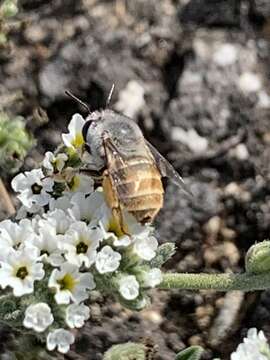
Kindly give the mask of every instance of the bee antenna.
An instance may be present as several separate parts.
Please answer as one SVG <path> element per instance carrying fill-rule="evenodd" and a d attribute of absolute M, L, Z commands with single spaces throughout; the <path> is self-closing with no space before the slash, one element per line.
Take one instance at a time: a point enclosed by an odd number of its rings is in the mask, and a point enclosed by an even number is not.
<path fill-rule="evenodd" d="M 67 90 L 66 89 L 65 94 L 69 96 L 74 100 L 76 101 L 86 109 L 88 109 L 86 110 L 90 113 L 88 114 L 91 114 L 90 107 L 84 102 L 77 97 L 69 91 Z"/>
<path fill-rule="evenodd" d="M 113 83 L 109 93 L 108 97 L 106 101 L 106 106 L 105 108 L 109 107 L 110 103 L 113 93 L 115 86 L 115 84 Z"/>

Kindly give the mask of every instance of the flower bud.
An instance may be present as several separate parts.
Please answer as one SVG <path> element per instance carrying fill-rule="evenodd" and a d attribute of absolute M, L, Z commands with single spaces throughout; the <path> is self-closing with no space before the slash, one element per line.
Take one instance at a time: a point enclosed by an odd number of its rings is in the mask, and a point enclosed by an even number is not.
<path fill-rule="evenodd" d="M 259 243 L 252 246 L 251 246 L 246 255 L 245 262 L 246 271 L 249 273 L 257 274 L 261 273 L 270 272 L 270 243 L 269 239 Z"/>
<path fill-rule="evenodd" d="M 0 32 L 0 46 L 2 46 L 6 44 L 7 40 L 7 39 L 6 35 L 2 32 Z"/>
<path fill-rule="evenodd" d="M 159 268 L 174 255 L 175 251 L 175 245 L 172 243 L 165 243 L 158 247 L 158 248 L 156 251 L 156 255 L 150 262 L 150 266 L 153 268 Z"/>
<path fill-rule="evenodd" d="M 145 295 L 140 294 L 136 299 L 132 300 L 127 300 L 121 297 L 118 298 L 119 303 L 124 307 L 134 311 L 139 311 L 151 304 L 149 297 L 144 294 Z"/>
<path fill-rule="evenodd" d="M 188 348 L 187 348 L 182 351 L 177 355 L 175 360 L 198 360 L 200 359 L 203 352 L 203 348 L 199 346 L 192 346 Z"/>
<path fill-rule="evenodd" d="M 145 345 L 136 343 L 129 342 L 127 343 L 113 346 L 106 352 L 103 360 L 125 360 L 131 358 L 135 360 L 146 360 L 146 350 Z"/>
<path fill-rule="evenodd" d="M 5 0 L 1 6 L 0 9 L 0 15 L 5 18 L 12 17 L 16 15 L 18 11 L 17 2 L 16 0 Z"/>
<path fill-rule="evenodd" d="M 23 162 L 23 160 L 27 153 L 34 144 L 35 143 L 31 136 L 27 133 L 22 117 L 16 117 L 12 119 L 5 113 L 0 111 L 0 170 L 3 170 L 4 172 L 13 173 L 19 169 Z"/>

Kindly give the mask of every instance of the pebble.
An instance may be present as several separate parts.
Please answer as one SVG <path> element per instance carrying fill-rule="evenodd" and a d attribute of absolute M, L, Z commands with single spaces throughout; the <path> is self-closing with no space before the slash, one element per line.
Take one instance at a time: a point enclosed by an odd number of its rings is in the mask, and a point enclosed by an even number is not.
<path fill-rule="evenodd" d="M 234 45 L 227 43 L 228 44 L 223 44 L 214 52 L 213 57 L 213 61 L 218 65 L 223 67 L 231 65 L 235 63 L 237 59 L 237 49 Z"/>
<path fill-rule="evenodd" d="M 143 318 L 150 321 L 155 324 L 160 325 L 163 321 L 163 319 L 160 313 L 154 310 L 145 310 L 141 313 Z"/>
<path fill-rule="evenodd" d="M 213 235 L 217 235 L 220 230 L 221 224 L 221 218 L 218 216 L 214 216 L 210 218 L 208 222 L 204 225 L 204 229 L 207 234 Z"/>
<path fill-rule="evenodd" d="M 236 158 L 241 161 L 246 160 L 249 158 L 249 153 L 247 148 L 245 144 L 241 143 L 234 147 L 236 148 L 231 149 L 229 153 L 231 156 Z"/>
<path fill-rule="evenodd" d="M 197 133 L 195 129 L 190 129 L 187 131 L 179 127 L 173 127 L 172 132 L 172 140 L 174 141 L 178 141 L 182 143 L 188 147 L 193 153 L 201 153 L 206 151 L 208 147 L 208 140 Z"/>
<path fill-rule="evenodd" d="M 204 344 L 202 339 L 200 335 L 195 335 L 191 336 L 188 340 L 189 345 L 191 346 L 198 345 L 203 346 Z"/>
<path fill-rule="evenodd" d="M 141 111 L 145 104 L 144 96 L 145 92 L 144 87 L 138 82 L 134 80 L 130 80 L 127 84 L 125 88 L 119 92 L 119 98 L 116 104 L 115 105 L 115 109 L 120 112 L 131 118 L 135 118 L 140 111 Z"/>
<path fill-rule="evenodd" d="M 223 258 L 227 258 L 231 266 L 237 265 L 240 259 L 240 256 L 239 251 L 233 242 L 227 241 L 224 242 L 219 244 L 215 246 L 205 248 L 204 253 L 203 252 L 204 259 L 208 266 L 212 266 L 213 264 L 217 263 Z"/>
<path fill-rule="evenodd" d="M 257 107 L 264 109 L 269 109 L 270 107 L 270 96 L 266 93 L 267 92 L 262 90 L 262 91 L 259 92 L 258 96 L 258 100 Z"/>
<path fill-rule="evenodd" d="M 238 86 L 241 91 L 245 94 L 253 93 L 254 92 L 258 92 L 262 87 L 262 82 L 260 78 L 256 73 L 252 72 L 245 72 L 239 77 L 238 82 Z"/>
<path fill-rule="evenodd" d="M 47 33 L 40 25 L 34 24 L 33 24 L 26 26 L 26 27 L 24 31 L 24 35 L 27 40 L 32 43 L 37 43 L 41 42 L 46 38 L 47 34 Z"/>
<path fill-rule="evenodd" d="M 246 202 L 251 200 L 251 194 L 247 191 L 243 190 L 236 182 L 230 182 L 224 189 L 224 191 L 225 195 L 229 196 L 233 196 L 234 198 L 239 199 Z"/>

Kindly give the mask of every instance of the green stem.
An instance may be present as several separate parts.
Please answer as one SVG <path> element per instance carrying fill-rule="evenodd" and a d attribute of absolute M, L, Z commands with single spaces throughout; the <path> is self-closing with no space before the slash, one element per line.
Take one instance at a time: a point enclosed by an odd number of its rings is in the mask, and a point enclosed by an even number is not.
<path fill-rule="evenodd" d="M 176 289 L 197 290 L 201 290 L 212 289 L 218 291 L 225 291 L 236 290 L 249 291 L 270 289 L 270 273 L 263 273 L 258 275 L 245 273 L 241 274 L 199 274 L 177 273 L 168 273 L 163 275 L 163 279 L 162 283 L 157 288 L 164 289 Z"/>

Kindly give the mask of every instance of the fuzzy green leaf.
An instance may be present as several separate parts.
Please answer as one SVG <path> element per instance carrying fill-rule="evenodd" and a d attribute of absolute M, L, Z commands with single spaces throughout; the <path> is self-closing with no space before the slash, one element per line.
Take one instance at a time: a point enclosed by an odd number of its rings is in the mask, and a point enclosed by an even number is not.
<path fill-rule="evenodd" d="M 112 346 L 105 354 L 103 360 L 146 360 L 146 350 L 144 345 L 136 343 L 128 342 L 128 343 Z"/>
<path fill-rule="evenodd" d="M 203 348 L 199 346 L 192 346 L 188 348 L 187 348 L 179 353 L 176 357 L 175 360 L 198 360 L 200 359 L 203 352 Z"/>

